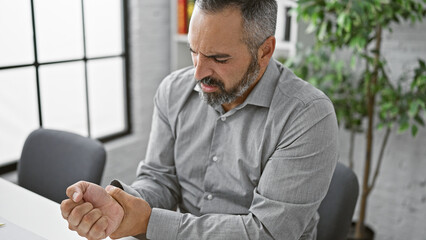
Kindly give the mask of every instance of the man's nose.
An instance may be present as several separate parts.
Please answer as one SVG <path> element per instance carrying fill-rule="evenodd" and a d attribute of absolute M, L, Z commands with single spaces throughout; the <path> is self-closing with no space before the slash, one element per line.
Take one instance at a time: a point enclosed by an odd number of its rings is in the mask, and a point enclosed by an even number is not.
<path fill-rule="evenodd" d="M 212 75 L 213 74 L 213 70 L 211 66 L 210 59 L 200 54 L 197 54 L 199 55 L 193 57 L 193 62 L 195 69 L 195 76 L 194 74 L 195 79 L 200 80 L 206 77 L 208 77 Z"/>

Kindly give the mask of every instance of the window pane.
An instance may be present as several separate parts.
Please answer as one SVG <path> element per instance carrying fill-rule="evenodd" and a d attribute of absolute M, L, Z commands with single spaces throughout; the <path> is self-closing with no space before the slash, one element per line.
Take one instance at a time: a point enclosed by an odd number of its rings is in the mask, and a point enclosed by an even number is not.
<path fill-rule="evenodd" d="M 6 0 L 0 0 L 0 66 L 5 66 L 26 64 L 33 63 L 34 59 L 32 23 L 31 17 L 30 0 L 16 0 L 12 1 Z"/>
<path fill-rule="evenodd" d="M 25 67 L 27 68 L 22 68 L 0 71 L 0 165 L 19 159 L 24 142 L 29 133 L 39 127 L 38 116 L 38 110 L 36 86 L 35 71 L 33 67 Z"/>
<path fill-rule="evenodd" d="M 121 0 L 85 0 L 84 3 L 85 20 L 87 55 L 89 57 L 94 57 L 104 55 L 117 55 L 122 53 L 122 31 Z"/>
<path fill-rule="evenodd" d="M 71 0 L 34 0 L 38 52 L 38 58 L 40 62 L 54 61 L 70 59 L 82 58 L 83 56 L 82 16 L 81 1 Z"/>
<path fill-rule="evenodd" d="M 88 81 L 91 127 L 91 135 L 96 138 L 125 130 L 125 111 L 123 69 L 123 62 L 121 58 L 114 58 L 112 59 L 94 60 L 88 62 Z"/>
<path fill-rule="evenodd" d="M 84 68 L 84 62 L 73 62 L 75 63 L 70 63 L 46 65 L 40 67 L 41 107 L 42 111 L 43 127 L 58 129 L 74 132 L 86 136 L 88 135 L 87 124 L 86 96 L 85 91 Z"/>

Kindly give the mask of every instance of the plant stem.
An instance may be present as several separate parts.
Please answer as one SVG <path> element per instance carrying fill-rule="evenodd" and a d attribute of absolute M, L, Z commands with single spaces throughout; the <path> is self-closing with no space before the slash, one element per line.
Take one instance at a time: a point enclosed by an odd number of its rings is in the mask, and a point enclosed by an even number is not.
<path fill-rule="evenodd" d="M 373 140 L 375 104 L 376 91 L 376 87 L 378 79 L 378 75 L 380 56 L 380 49 L 382 37 L 382 29 L 380 25 L 377 25 L 375 31 L 376 37 L 376 41 L 373 68 L 374 66 L 373 72 L 371 78 L 367 83 L 367 92 L 368 126 L 366 136 L 366 157 L 363 176 L 362 191 L 360 206 L 359 218 L 356 225 L 355 238 L 362 238 L 364 235 L 364 228 L 366 215 L 367 201 L 368 196 L 370 192 L 368 187 L 369 182 L 371 163 L 373 148 Z"/>
<path fill-rule="evenodd" d="M 380 152 L 377 164 L 373 178 L 371 183 L 368 189 L 368 193 L 372 190 L 375 185 L 376 180 L 378 176 L 382 161 L 384 153 L 384 151 L 387 145 L 388 139 L 390 135 L 391 131 L 391 128 L 388 127 L 386 130 L 385 136 L 384 136 L 380 151 Z"/>

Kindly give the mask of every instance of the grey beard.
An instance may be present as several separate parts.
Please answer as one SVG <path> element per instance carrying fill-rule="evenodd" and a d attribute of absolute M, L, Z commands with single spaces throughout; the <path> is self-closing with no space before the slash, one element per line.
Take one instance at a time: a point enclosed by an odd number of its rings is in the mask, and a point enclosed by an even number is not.
<path fill-rule="evenodd" d="M 254 83 L 258 76 L 260 70 L 260 66 L 258 64 L 256 59 L 253 59 L 248 68 L 248 69 L 240 81 L 237 86 L 233 87 L 230 91 L 226 91 L 222 82 L 218 80 L 209 77 L 203 79 L 198 82 L 199 86 L 201 83 L 209 85 L 214 85 L 219 87 L 219 91 L 211 93 L 206 93 L 202 91 L 199 92 L 200 97 L 208 104 L 214 107 L 224 104 L 228 104 L 234 102 L 237 98 L 242 96 L 250 87 Z"/>

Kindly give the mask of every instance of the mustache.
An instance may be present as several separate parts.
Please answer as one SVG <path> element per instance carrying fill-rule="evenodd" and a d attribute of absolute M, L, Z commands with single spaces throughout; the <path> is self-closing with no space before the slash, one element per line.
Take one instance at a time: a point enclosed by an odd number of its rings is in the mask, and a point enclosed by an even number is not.
<path fill-rule="evenodd" d="M 199 79 L 199 84 L 201 83 L 205 85 L 213 86 L 217 86 L 222 89 L 224 89 L 224 83 L 221 81 L 217 79 L 210 77 L 206 77 L 204 78 L 200 80 Z"/>

